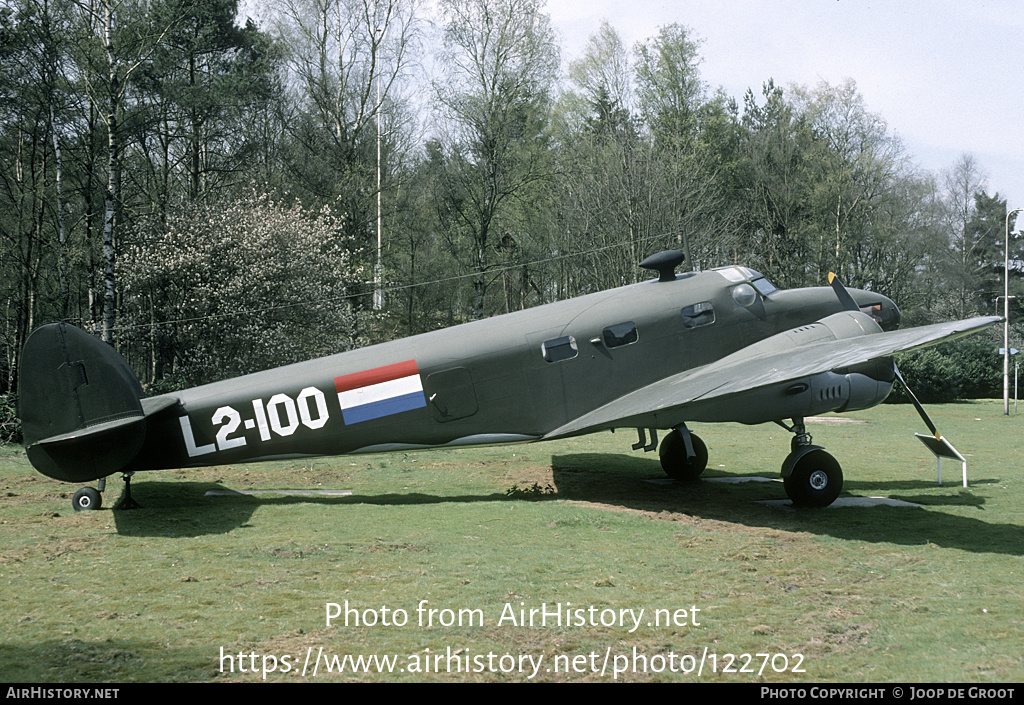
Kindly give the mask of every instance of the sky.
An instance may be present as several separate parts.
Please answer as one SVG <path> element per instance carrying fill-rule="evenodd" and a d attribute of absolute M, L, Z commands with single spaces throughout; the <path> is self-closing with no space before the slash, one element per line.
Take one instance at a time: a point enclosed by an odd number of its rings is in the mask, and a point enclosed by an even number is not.
<path fill-rule="evenodd" d="M 1008 199 L 1008 209 L 1024 207 L 1024 127 L 1020 116 L 1024 91 L 1024 3 L 1016 0 L 548 0 L 546 8 L 561 39 L 564 62 L 579 56 L 604 19 L 616 29 L 628 48 L 655 35 L 660 27 L 674 22 L 688 27 L 701 42 L 701 75 L 712 90 L 721 87 L 741 104 L 748 87 L 760 96 L 761 85 L 771 78 L 777 86 L 816 86 L 823 81 L 836 86 L 853 78 L 868 110 L 881 116 L 906 147 L 916 165 L 936 175 L 952 167 L 963 153 L 971 153 L 988 177 L 987 192 Z"/>
<path fill-rule="evenodd" d="M 685 25 L 700 42 L 701 74 L 712 91 L 722 88 L 740 104 L 748 88 L 760 96 L 761 86 L 770 79 L 783 88 L 794 85 L 812 88 L 824 81 L 836 87 L 853 78 L 869 112 L 879 115 L 902 141 L 916 166 L 938 177 L 966 153 L 971 154 L 987 177 L 986 192 L 1007 199 L 1009 209 L 1024 207 L 1024 126 L 1020 117 L 1024 98 L 1024 3 L 1020 0 L 547 0 L 545 8 L 559 37 L 564 65 L 581 55 L 590 36 L 607 20 L 629 48 L 656 35 L 659 27 L 674 23 Z M 243 13 L 260 17 L 259 0 L 242 0 Z M 424 0 L 429 9 L 437 0 Z"/>

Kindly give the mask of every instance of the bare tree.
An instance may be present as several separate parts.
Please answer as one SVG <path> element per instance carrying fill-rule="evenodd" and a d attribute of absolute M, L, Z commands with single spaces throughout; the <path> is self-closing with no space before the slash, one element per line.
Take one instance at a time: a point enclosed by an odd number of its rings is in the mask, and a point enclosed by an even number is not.
<path fill-rule="evenodd" d="M 943 172 L 941 178 L 943 197 L 944 224 L 949 246 L 942 268 L 950 286 L 946 299 L 950 314 L 958 318 L 963 318 L 976 312 L 976 301 L 980 278 L 987 264 L 982 258 L 984 243 L 972 236 L 971 222 L 976 212 L 976 195 L 984 191 L 988 179 L 973 154 L 963 153 L 953 166 Z"/>
<path fill-rule="evenodd" d="M 583 55 L 569 63 L 569 78 L 580 90 L 584 98 L 593 104 L 603 99 L 610 105 L 626 110 L 631 110 L 634 101 L 632 76 L 628 53 L 619 33 L 605 20 L 597 32 L 589 38 Z"/>
<path fill-rule="evenodd" d="M 444 50 L 440 59 L 448 74 L 434 85 L 444 132 L 444 183 L 439 202 L 443 228 L 459 261 L 474 274 L 473 317 L 483 318 L 495 240 L 494 230 L 505 207 L 551 173 L 547 162 L 546 133 L 549 93 L 559 62 L 549 18 L 542 13 L 539 0 L 442 0 L 440 5 L 444 18 Z"/>
<path fill-rule="evenodd" d="M 291 178 L 310 201 L 328 205 L 346 215 L 346 232 L 367 245 L 372 238 L 378 192 L 377 165 L 383 164 L 382 188 L 387 189 L 388 164 L 397 160 L 395 144 L 401 140 L 406 119 L 404 94 L 422 29 L 419 0 L 277 0 L 276 31 L 286 44 L 288 72 L 287 89 L 291 99 L 281 120 L 289 138 L 286 159 Z"/>
<path fill-rule="evenodd" d="M 292 89 L 305 107 L 314 111 L 323 125 L 327 126 L 337 146 L 351 149 L 365 130 L 372 129 L 377 114 L 391 96 L 404 72 L 408 71 L 409 51 L 417 39 L 420 22 L 416 0 L 280 0 L 277 28 L 289 47 L 289 66 L 292 77 Z"/>
<path fill-rule="evenodd" d="M 107 133 L 106 178 L 102 243 L 103 259 L 103 303 L 102 340 L 112 344 L 116 318 L 116 233 L 121 183 L 121 157 L 124 144 L 124 130 L 120 122 L 131 76 L 142 66 L 160 45 L 176 20 L 174 12 L 157 26 L 151 22 L 145 5 L 137 0 L 77 0 L 76 5 L 83 19 L 85 39 L 81 48 L 82 76 L 88 88 L 88 94 L 105 124 Z"/>

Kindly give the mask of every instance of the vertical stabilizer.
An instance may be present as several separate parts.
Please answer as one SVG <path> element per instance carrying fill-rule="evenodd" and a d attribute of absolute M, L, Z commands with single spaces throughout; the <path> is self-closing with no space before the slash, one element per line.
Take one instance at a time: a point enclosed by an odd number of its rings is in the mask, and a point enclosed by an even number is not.
<path fill-rule="evenodd" d="M 19 378 L 19 401 L 26 451 L 34 467 L 47 476 L 70 482 L 87 482 L 125 469 L 141 448 L 144 440 L 146 423 L 141 404 L 142 389 L 130 366 L 113 348 L 70 324 L 56 323 L 41 327 L 30 335 L 23 350 Z"/>

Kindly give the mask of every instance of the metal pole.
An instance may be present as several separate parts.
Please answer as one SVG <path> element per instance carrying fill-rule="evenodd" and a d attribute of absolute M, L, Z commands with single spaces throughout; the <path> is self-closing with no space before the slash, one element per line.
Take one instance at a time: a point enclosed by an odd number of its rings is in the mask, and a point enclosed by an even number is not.
<path fill-rule="evenodd" d="M 1004 280 L 1004 378 L 1003 382 L 1004 400 L 1004 415 L 1009 416 L 1009 358 L 1010 354 L 1009 345 L 1009 323 L 1008 265 L 1009 233 L 1009 220 L 1011 215 L 1018 212 L 1024 211 L 1024 208 L 1019 208 L 1007 212 L 1005 224 Z"/>
<path fill-rule="evenodd" d="M 381 78 L 378 72 L 377 79 L 376 133 L 376 175 L 377 235 L 377 245 L 376 262 L 374 270 L 374 278 L 375 286 L 373 300 L 373 310 L 382 310 L 384 306 L 384 296 L 382 286 L 382 218 L 381 195 Z"/>

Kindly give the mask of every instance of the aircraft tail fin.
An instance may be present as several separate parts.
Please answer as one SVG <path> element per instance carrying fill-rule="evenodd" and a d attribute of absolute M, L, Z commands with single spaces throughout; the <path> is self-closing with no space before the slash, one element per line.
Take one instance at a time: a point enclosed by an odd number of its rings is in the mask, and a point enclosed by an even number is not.
<path fill-rule="evenodd" d="M 110 346 L 70 324 L 56 323 L 43 326 L 30 335 L 23 350 L 19 378 L 19 401 L 26 451 L 32 465 L 44 475 L 68 482 L 87 482 L 124 470 L 140 450 L 145 439 L 146 422 L 141 402 L 141 385 L 125 359 Z"/>

